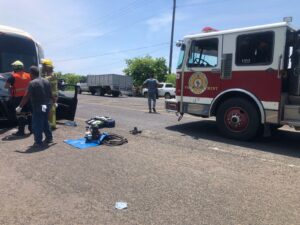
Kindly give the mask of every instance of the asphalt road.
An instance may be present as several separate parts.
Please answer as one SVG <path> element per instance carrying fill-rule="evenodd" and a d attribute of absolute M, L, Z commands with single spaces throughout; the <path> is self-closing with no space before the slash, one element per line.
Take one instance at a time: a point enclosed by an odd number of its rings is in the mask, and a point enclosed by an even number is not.
<path fill-rule="evenodd" d="M 123 97 L 118 98 L 80 95 L 76 121 L 80 126 L 72 127 L 60 125 L 54 133 L 56 143 L 42 151 L 32 151 L 29 147 L 33 141 L 32 137 L 12 141 L 9 136 L 12 130 L 8 130 L 0 132 L 0 224 L 281 224 L 300 224 L 300 133 L 287 129 L 278 131 L 270 138 L 259 138 L 251 142 L 242 142 L 225 139 L 219 135 L 214 120 L 203 120 L 187 115 L 179 123 L 175 115 L 166 113 L 163 107 L 164 99 L 158 101 L 158 114 L 149 114 L 146 105 L 146 99 L 141 98 Z M 84 133 L 84 120 L 96 115 L 105 115 L 113 117 L 116 121 L 117 127 L 106 131 L 120 134 L 128 138 L 129 143 L 122 146 L 114 147 L 102 146 L 85 150 L 77 150 L 63 143 L 63 140 L 82 137 Z M 118 200 L 128 202 L 128 209 L 118 210 L 113 207 Z M 128 133 L 134 126 L 142 130 L 142 134 L 135 136 Z"/>

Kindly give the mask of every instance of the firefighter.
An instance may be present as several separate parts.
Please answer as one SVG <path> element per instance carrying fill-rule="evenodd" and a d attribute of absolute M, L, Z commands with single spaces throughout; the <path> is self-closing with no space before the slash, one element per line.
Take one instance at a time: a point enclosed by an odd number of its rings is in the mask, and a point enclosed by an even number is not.
<path fill-rule="evenodd" d="M 11 64 L 13 70 L 12 74 L 7 80 L 5 84 L 5 88 L 9 88 L 10 90 L 10 102 L 14 109 L 19 105 L 21 101 L 27 90 L 27 88 L 31 80 L 30 74 L 24 72 L 24 66 L 22 62 L 18 60 Z M 26 122 L 28 125 L 28 129 L 32 134 L 31 110 L 30 103 L 27 103 L 20 112 L 16 112 L 16 116 L 18 124 L 18 131 L 12 135 L 19 136 L 24 136 L 25 134 L 25 128 Z"/>
<path fill-rule="evenodd" d="M 50 110 L 49 117 L 49 121 L 51 128 L 52 129 L 56 129 L 56 112 L 58 92 L 58 81 L 57 77 L 53 71 L 54 67 L 52 61 L 49 59 L 43 59 L 42 62 L 42 76 L 50 82 L 52 94 L 53 96 L 54 102 Z"/>

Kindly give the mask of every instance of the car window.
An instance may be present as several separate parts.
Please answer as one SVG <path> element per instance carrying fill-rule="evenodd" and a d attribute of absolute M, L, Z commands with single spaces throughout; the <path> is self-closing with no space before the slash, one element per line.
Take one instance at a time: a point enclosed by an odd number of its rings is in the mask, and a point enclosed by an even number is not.
<path fill-rule="evenodd" d="M 172 88 L 174 86 L 171 84 L 166 84 L 166 88 Z"/>
<path fill-rule="evenodd" d="M 11 75 L 8 73 L 4 73 L 6 74 L 0 74 L 0 98 L 5 98 L 9 96 L 9 90 L 5 88 L 4 88 L 7 78 Z"/>

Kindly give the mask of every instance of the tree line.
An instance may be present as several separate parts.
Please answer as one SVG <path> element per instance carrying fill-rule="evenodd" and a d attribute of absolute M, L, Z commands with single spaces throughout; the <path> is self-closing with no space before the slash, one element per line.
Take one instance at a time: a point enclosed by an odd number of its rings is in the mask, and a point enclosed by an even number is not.
<path fill-rule="evenodd" d="M 166 59 L 162 57 L 158 58 L 154 58 L 150 56 L 146 56 L 144 57 L 138 57 L 126 60 L 127 67 L 123 70 L 124 74 L 133 78 L 133 83 L 135 87 L 141 87 L 144 81 L 148 78 L 150 74 L 153 74 L 156 79 L 160 82 L 164 82 L 171 83 L 175 85 L 176 79 L 176 74 L 167 74 L 168 68 L 166 64 Z M 86 76 L 73 73 L 69 73 L 63 74 L 61 72 L 57 72 L 58 79 L 62 79 L 65 83 L 73 85 L 82 82 L 82 83 L 86 82 Z"/>

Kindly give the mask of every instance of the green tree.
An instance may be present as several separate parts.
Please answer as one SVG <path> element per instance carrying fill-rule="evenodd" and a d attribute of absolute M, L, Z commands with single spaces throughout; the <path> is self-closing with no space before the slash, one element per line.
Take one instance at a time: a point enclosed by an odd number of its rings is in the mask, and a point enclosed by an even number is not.
<path fill-rule="evenodd" d="M 161 82 L 165 81 L 166 75 L 168 68 L 166 65 L 166 60 L 163 58 L 152 58 L 151 56 L 148 56 L 144 57 L 139 57 L 131 59 L 127 59 L 126 61 L 127 67 L 123 71 L 126 75 L 131 76 L 132 76 L 134 85 L 136 86 L 140 86 L 143 84 L 144 80 L 146 80 L 150 74 L 153 74 L 155 78 L 157 78 L 159 82 Z"/>
<path fill-rule="evenodd" d="M 167 74 L 166 77 L 166 82 L 168 83 L 172 83 L 175 87 L 176 83 L 176 74 L 170 73 L 172 74 Z"/>
<path fill-rule="evenodd" d="M 82 77 L 83 76 L 71 73 L 66 73 L 68 74 L 62 74 L 59 78 L 59 79 L 63 79 L 66 83 L 67 84 L 71 85 L 75 85 L 81 81 Z"/>

